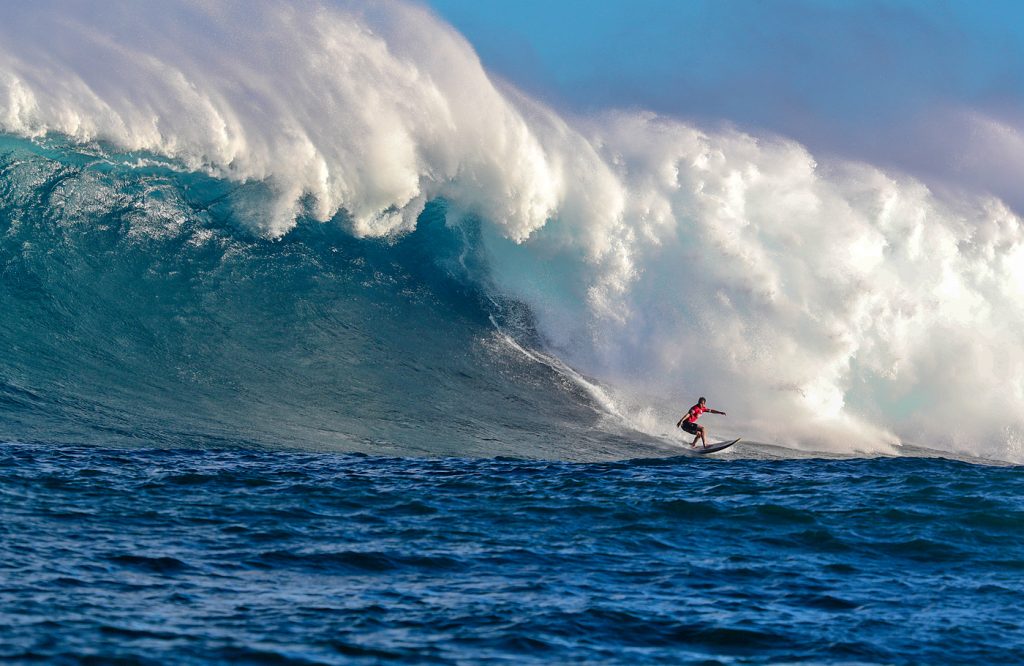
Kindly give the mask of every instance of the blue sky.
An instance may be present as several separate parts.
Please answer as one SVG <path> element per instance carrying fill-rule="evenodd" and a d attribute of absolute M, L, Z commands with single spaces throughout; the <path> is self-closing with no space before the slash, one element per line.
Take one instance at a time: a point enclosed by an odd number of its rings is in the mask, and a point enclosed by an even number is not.
<path fill-rule="evenodd" d="M 612 107 L 639 107 L 703 123 L 727 121 L 754 132 L 771 131 L 798 139 L 817 153 L 850 157 L 914 173 L 937 184 L 949 183 L 990 190 L 1024 209 L 1024 201 L 1008 172 L 1024 165 L 1016 145 L 979 134 L 961 113 L 966 109 L 1018 129 L 1024 124 L 1024 2 L 916 0 L 770 0 L 588 0 L 430 0 L 427 4 L 471 41 L 488 69 L 559 109 L 581 112 Z"/>

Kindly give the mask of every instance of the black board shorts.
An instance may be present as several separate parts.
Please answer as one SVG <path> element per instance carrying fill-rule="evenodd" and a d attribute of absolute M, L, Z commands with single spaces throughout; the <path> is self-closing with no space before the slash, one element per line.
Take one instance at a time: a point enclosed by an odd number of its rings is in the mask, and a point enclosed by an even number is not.
<path fill-rule="evenodd" d="M 699 433 L 699 425 L 695 422 L 683 422 L 681 428 L 686 432 L 695 435 Z"/>

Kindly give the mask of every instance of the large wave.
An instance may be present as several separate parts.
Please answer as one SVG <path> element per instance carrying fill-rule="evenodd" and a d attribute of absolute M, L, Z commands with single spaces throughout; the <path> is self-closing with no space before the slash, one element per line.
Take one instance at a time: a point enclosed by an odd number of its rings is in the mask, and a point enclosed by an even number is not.
<path fill-rule="evenodd" d="M 400 238 L 413 230 L 429 202 L 445 201 L 448 224 L 472 226 L 487 271 L 474 274 L 479 289 L 527 306 L 546 351 L 603 384 L 616 413 L 634 427 L 656 435 L 669 431 L 679 409 L 701 394 L 730 414 L 730 427 L 754 438 L 797 447 L 892 451 L 902 441 L 1020 460 L 1024 415 L 1024 232 L 1019 219 L 1001 202 L 981 196 L 942 201 L 914 179 L 856 163 L 821 162 L 795 142 L 728 129 L 709 130 L 640 111 L 613 110 L 587 117 L 561 115 L 488 75 L 468 43 L 430 12 L 416 5 L 261 2 L 47 3 L 4 7 L 0 31 L 0 130 L 38 140 L 59 135 L 96 154 L 116 155 L 120 168 L 179 169 L 238 184 L 261 184 L 231 199 L 232 214 L 267 239 L 288 238 L 299 219 L 333 221 L 357 238 Z M 150 222 L 174 226 L 174 217 Z"/>

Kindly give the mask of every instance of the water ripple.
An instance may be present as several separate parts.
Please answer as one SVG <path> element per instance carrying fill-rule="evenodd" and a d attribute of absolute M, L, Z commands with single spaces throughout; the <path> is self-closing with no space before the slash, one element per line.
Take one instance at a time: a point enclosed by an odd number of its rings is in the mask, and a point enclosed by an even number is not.
<path fill-rule="evenodd" d="M 609 663 L 832 663 L 1009 662 L 1024 649 L 1024 633 L 1016 620 L 1024 572 L 1024 477 L 1015 468 L 979 467 L 939 460 L 751 461 L 711 464 L 689 458 L 587 465 L 513 460 L 408 459 L 269 451 L 116 450 L 0 444 L 0 660 L 64 663 Z"/>

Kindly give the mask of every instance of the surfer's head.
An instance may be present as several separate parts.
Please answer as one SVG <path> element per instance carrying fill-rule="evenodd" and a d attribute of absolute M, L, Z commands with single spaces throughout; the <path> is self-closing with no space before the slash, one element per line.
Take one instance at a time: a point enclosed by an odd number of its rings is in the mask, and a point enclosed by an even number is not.
<path fill-rule="evenodd" d="M 698 401 L 698 404 L 702 406 L 706 403 L 706 398 L 704 397 L 700 397 Z"/>

